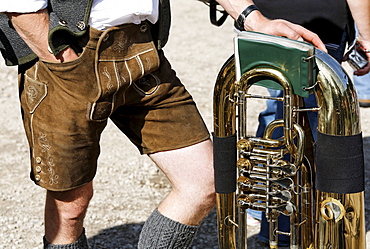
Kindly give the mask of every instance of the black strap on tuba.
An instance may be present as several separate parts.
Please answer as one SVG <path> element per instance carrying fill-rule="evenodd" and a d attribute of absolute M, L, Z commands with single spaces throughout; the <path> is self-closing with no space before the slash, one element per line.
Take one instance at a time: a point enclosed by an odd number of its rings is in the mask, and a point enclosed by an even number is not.
<path fill-rule="evenodd" d="M 218 137 L 213 133 L 214 159 L 214 167 L 215 185 L 216 193 L 228 194 L 236 191 L 236 182 L 237 170 L 236 166 L 237 160 L 237 154 L 236 143 L 237 138 L 236 134 L 226 137 Z"/>
<path fill-rule="evenodd" d="M 365 175 L 362 133 L 350 136 L 337 136 L 329 135 L 319 132 L 318 132 L 315 146 L 316 174 L 316 188 L 321 191 L 332 193 L 339 193 L 344 194 L 361 192 L 365 190 Z"/>
<path fill-rule="evenodd" d="M 216 0 L 198 0 L 201 1 L 210 7 L 210 20 L 213 25 L 217 26 L 221 26 L 225 21 L 228 15 L 228 14 L 225 10 L 221 10 L 217 8 L 219 4 L 218 4 Z M 217 16 L 217 12 L 219 12 L 221 13 L 221 17 L 219 19 Z"/>

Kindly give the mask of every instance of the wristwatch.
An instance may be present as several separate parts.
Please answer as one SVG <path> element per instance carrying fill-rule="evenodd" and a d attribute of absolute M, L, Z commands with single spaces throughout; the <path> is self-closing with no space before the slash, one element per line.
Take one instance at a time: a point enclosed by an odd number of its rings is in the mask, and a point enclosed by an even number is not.
<path fill-rule="evenodd" d="M 259 10 L 257 6 L 253 5 L 249 5 L 238 17 L 237 22 L 236 20 L 234 24 L 235 28 L 236 28 L 241 31 L 245 31 L 244 24 L 245 20 L 250 13 L 255 10 Z"/>

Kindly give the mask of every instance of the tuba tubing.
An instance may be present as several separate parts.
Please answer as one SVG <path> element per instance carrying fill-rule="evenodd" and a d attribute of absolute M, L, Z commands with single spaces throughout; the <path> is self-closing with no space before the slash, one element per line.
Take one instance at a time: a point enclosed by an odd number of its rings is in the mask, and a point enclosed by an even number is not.
<path fill-rule="evenodd" d="M 314 57 L 318 70 L 314 92 L 318 103 L 318 134 L 315 146 L 315 167 L 310 166 L 303 154 L 294 152 L 304 151 L 304 132 L 300 131 L 294 117 L 298 97 L 292 93 L 290 83 L 279 70 L 261 67 L 252 69 L 244 73 L 239 81 L 236 81 L 234 56 L 230 57 L 222 67 L 217 78 L 214 90 L 214 130 L 213 134 L 214 148 L 215 186 L 216 187 L 219 247 L 223 249 L 247 249 L 247 236 L 246 209 L 254 206 L 261 209 L 261 205 L 244 205 L 249 198 L 245 198 L 237 188 L 238 168 L 237 170 L 238 138 L 247 139 L 238 133 L 244 133 L 246 124 L 238 125 L 237 120 L 244 123 L 245 116 L 243 112 L 245 101 L 244 97 L 251 86 L 261 78 L 272 78 L 284 88 L 284 119 L 275 122 L 274 126 L 283 126 L 284 132 L 283 139 L 287 149 L 294 154 L 294 164 L 299 166 L 300 172 L 297 176 L 292 178 L 296 185 L 293 191 L 302 193 L 291 200 L 296 205 L 291 216 L 290 248 L 302 248 L 321 249 L 328 248 L 349 249 L 366 248 L 364 202 L 364 164 L 358 102 L 356 92 L 350 79 L 338 63 L 324 52 L 316 49 Z M 265 212 L 270 214 L 270 248 L 277 248 L 277 234 L 284 233 L 277 230 L 276 212 L 273 199 L 266 197 Z M 261 142 L 272 144 L 268 130 Z M 258 144 L 258 139 L 252 138 L 250 144 Z M 270 181 L 266 181 L 265 189 L 270 189 Z M 293 142 L 295 136 L 301 137 L 298 143 Z M 248 147 L 250 142 L 243 142 L 243 146 Z M 275 128 L 268 126 L 266 130 Z M 262 149 L 257 153 L 263 153 Z"/>

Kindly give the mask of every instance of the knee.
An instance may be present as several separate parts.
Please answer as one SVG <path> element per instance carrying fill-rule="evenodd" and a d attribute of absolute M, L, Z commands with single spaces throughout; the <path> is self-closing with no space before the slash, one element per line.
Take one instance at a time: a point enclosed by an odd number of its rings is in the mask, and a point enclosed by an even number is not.
<path fill-rule="evenodd" d="M 193 200 L 194 204 L 200 206 L 202 209 L 209 210 L 213 208 L 216 202 L 216 195 L 215 191 L 214 184 L 204 184 L 206 185 L 201 185 L 193 189 L 189 187 L 188 191 L 191 191 L 191 194 L 188 192 L 191 197 L 188 197 Z"/>
<path fill-rule="evenodd" d="M 216 195 L 214 187 L 212 185 L 212 187 L 208 189 L 208 191 L 204 193 L 204 201 L 207 207 L 209 208 L 213 208 L 216 203 Z"/>
<path fill-rule="evenodd" d="M 78 221 L 82 220 L 85 216 L 89 203 L 93 196 L 93 189 L 91 183 L 86 185 L 72 190 L 60 192 L 48 191 L 47 196 L 47 201 L 46 205 L 49 211 L 58 213 L 60 218 L 64 220 L 74 220 Z"/>
<path fill-rule="evenodd" d="M 202 193 L 202 198 L 207 201 L 210 205 L 214 205 L 216 201 L 216 196 L 214 178 L 210 176 L 208 180 L 203 182 L 200 186 L 199 191 L 198 193 Z"/>
<path fill-rule="evenodd" d="M 215 188 L 206 188 L 208 189 L 203 189 L 195 193 L 195 198 L 193 195 L 193 201 L 192 206 L 197 210 L 196 212 L 204 218 L 214 207 L 216 204 L 216 195 L 214 189 Z"/>

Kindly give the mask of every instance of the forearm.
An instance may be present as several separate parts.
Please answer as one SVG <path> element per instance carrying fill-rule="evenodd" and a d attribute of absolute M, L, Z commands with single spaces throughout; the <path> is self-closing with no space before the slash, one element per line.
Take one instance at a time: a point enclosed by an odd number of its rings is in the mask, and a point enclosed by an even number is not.
<path fill-rule="evenodd" d="M 350 10 L 355 22 L 359 32 L 359 37 L 362 39 L 370 42 L 370 0 L 347 0 Z M 370 49 L 370 46 L 369 48 L 366 49 Z"/>
<path fill-rule="evenodd" d="M 18 13 L 6 13 L 9 19 L 16 30 L 21 37 L 33 51 L 35 53 L 41 58 L 47 58 L 51 56 L 50 52 L 48 52 L 48 42 L 49 20 L 49 16 L 47 11 L 44 9 L 34 13 L 26 13 L 22 14 Z"/>
<path fill-rule="evenodd" d="M 358 29 L 358 40 L 365 50 L 370 50 L 370 0 L 347 0 L 351 13 L 354 19 L 356 25 Z M 360 76 L 368 73 L 370 69 L 370 62 L 365 67 L 354 72 L 354 74 Z M 366 54 L 369 61 L 370 61 L 370 54 L 368 51 Z"/>
<path fill-rule="evenodd" d="M 61 62 L 74 59 L 77 57 L 72 49 L 67 49 L 63 51 L 56 56 L 49 52 L 48 45 L 49 19 L 49 15 L 46 9 L 43 9 L 36 12 L 30 13 L 6 13 L 9 19 L 17 32 L 26 43 L 31 49 L 40 59 L 48 61 L 57 61 Z"/>
<path fill-rule="evenodd" d="M 254 4 L 252 0 L 217 0 L 217 1 L 228 13 L 232 18 L 236 20 L 241 12 L 247 7 Z"/>
<path fill-rule="evenodd" d="M 249 6 L 254 4 L 255 3 L 251 0 L 217 0 L 234 20 L 237 20 L 240 14 L 241 13 Z M 251 12 L 246 19 L 244 25 L 245 30 L 252 31 L 256 31 L 263 32 L 262 27 L 265 22 L 270 21 L 265 17 L 260 12 L 256 10 Z"/>

